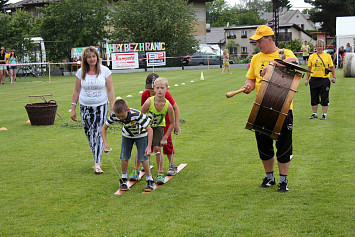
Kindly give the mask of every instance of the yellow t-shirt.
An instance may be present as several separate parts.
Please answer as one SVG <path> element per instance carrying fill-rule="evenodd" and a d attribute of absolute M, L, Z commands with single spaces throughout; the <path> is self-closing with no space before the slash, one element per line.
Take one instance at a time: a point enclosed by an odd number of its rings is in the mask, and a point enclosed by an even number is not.
<path fill-rule="evenodd" d="M 7 53 L 5 56 L 6 62 L 4 63 L 9 64 L 10 64 L 10 59 L 11 53 Z"/>
<path fill-rule="evenodd" d="M 307 50 L 302 52 L 304 53 L 301 55 L 305 56 L 309 56 L 310 48 L 310 46 L 308 45 L 302 45 L 301 48 L 301 50 Z"/>
<path fill-rule="evenodd" d="M 311 67 L 311 76 L 314 77 L 321 77 L 325 78 L 329 77 L 329 74 L 325 75 L 325 66 L 326 67 L 329 68 L 334 66 L 333 63 L 331 56 L 327 53 L 324 52 L 321 54 L 318 55 L 322 58 L 322 60 L 320 59 L 316 53 L 314 53 L 309 57 L 308 66 Z M 324 61 L 324 65 L 323 64 Z"/>
<path fill-rule="evenodd" d="M 267 54 L 260 52 L 257 54 L 252 58 L 250 67 L 246 75 L 248 79 L 256 80 L 255 84 L 256 94 L 258 94 L 262 81 L 263 77 L 262 79 L 261 73 L 264 67 L 275 61 L 275 59 L 281 59 L 280 54 L 279 56 L 279 51 L 276 51 L 270 54 Z M 295 57 L 294 53 L 290 50 L 287 49 L 283 49 L 285 54 L 286 58 L 290 58 Z M 292 111 L 293 107 L 293 103 L 292 101 L 290 108 Z"/>

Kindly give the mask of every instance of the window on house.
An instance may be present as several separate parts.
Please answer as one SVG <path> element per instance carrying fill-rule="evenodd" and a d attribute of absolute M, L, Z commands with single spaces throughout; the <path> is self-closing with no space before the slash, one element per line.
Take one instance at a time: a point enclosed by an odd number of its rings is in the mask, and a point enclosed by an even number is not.
<path fill-rule="evenodd" d="M 241 51 L 243 52 L 247 52 L 247 47 L 241 47 Z"/>
<path fill-rule="evenodd" d="M 241 38 L 247 38 L 247 32 L 248 31 L 245 30 L 241 31 Z"/>
<path fill-rule="evenodd" d="M 229 49 L 229 53 L 232 54 L 237 54 L 237 47 L 230 47 Z"/>
<path fill-rule="evenodd" d="M 236 33 L 233 31 L 228 31 L 227 34 L 227 38 L 230 39 L 236 39 Z"/>

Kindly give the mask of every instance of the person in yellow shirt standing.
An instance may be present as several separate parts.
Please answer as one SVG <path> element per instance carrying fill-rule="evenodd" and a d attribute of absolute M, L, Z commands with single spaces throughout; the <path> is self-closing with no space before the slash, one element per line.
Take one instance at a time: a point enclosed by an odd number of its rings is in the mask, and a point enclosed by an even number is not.
<path fill-rule="evenodd" d="M 307 41 L 304 41 L 304 45 L 301 46 L 301 50 L 303 53 L 302 52 L 303 60 L 305 67 L 307 67 L 308 60 L 309 58 L 309 54 L 311 49 L 309 45 L 308 46 Z"/>
<path fill-rule="evenodd" d="M 329 76 L 331 71 L 333 76 L 332 81 L 334 83 L 336 82 L 335 71 L 333 63 L 331 56 L 323 51 L 325 47 L 325 43 L 323 39 L 318 39 L 316 43 L 316 48 L 317 52 L 312 54 L 309 59 L 308 66 L 308 70 L 312 72 L 311 78 L 309 81 L 310 73 L 307 74 L 305 85 L 310 85 L 311 103 L 313 114 L 308 119 L 313 119 L 318 117 L 317 114 L 318 104 L 322 104 L 322 115 L 321 120 L 326 120 L 327 116 L 327 112 L 329 104 L 329 99 L 330 83 Z"/>
<path fill-rule="evenodd" d="M 263 25 L 258 27 L 254 35 L 249 40 L 256 40 L 256 45 L 261 51 L 251 59 L 251 65 L 246 75 L 247 79 L 244 86 L 241 88 L 245 88 L 244 93 L 249 94 L 252 90 L 256 89 L 256 93 L 258 94 L 263 78 L 271 63 L 276 64 L 275 59 L 282 59 L 286 62 L 298 64 L 299 63 L 297 58 L 291 50 L 278 48 L 275 43 L 275 35 L 273 30 L 269 26 Z M 277 150 L 276 155 L 278 163 L 280 177 L 278 187 L 279 192 L 284 193 L 289 191 L 287 177 L 291 160 L 293 156 L 292 151 L 292 136 L 293 120 L 292 103 L 282 127 L 281 134 L 276 142 L 276 146 Z M 256 140 L 259 153 L 259 157 L 262 161 L 266 175 L 259 187 L 262 188 L 267 188 L 275 185 L 274 168 L 275 157 L 274 153 L 273 140 L 269 137 L 259 132 L 255 131 Z"/>

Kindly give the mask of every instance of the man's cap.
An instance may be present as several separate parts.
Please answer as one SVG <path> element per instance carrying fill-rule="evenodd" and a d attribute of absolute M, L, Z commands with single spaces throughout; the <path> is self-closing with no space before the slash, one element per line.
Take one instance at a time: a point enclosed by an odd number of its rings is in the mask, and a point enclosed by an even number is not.
<path fill-rule="evenodd" d="M 263 25 L 261 26 L 259 26 L 256 31 L 254 35 L 253 36 L 248 39 L 250 40 L 258 40 L 265 36 L 270 36 L 274 35 L 274 31 L 269 26 Z"/>
<path fill-rule="evenodd" d="M 156 75 L 158 74 L 152 73 L 148 75 L 146 79 L 146 84 L 145 88 L 148 89 L 153 89 L 154 87 L 154 81 L 160 76 Z"/>

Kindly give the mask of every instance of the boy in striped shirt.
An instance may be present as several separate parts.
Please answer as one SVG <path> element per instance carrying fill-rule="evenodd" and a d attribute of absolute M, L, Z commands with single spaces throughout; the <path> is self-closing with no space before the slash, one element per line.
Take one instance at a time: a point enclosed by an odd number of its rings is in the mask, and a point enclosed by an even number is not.
<path fill-rule="evenodd" d="M 122 176 L 120 180 L 120 190 L 124 191 L 128 190 L 127 179 L 128 162 L 131 156 L 133 145 L 135 142 L 137 149 L 139 162 L 140 160 L 146 172 L 147 187 L 143 191 L 152 191 L 153 189 L 154 181 L 150 172 L 148 156 L 151 152 L 152 141 L 153 135 L 153 131 L 149 124 L 151 119 L 138 110 L 129 108 L 126 100 L 120 99 L 115 101 L 113 108 L 114 113 L 109 116 L 101 129 L 104 151 L 107 152 L 109 148 L 106 137 L 106 132 L 109 126 L 116 122 L 117 122 L 123 125 L 122 130 L 122 142 L 120 158 L 121 162 Z"/>

